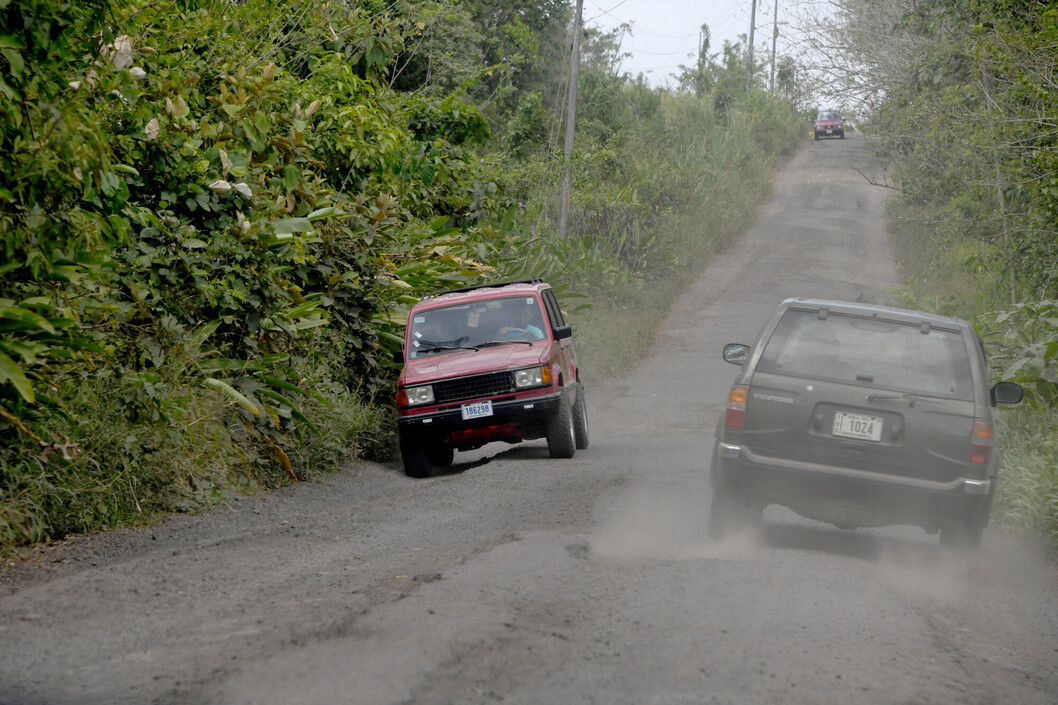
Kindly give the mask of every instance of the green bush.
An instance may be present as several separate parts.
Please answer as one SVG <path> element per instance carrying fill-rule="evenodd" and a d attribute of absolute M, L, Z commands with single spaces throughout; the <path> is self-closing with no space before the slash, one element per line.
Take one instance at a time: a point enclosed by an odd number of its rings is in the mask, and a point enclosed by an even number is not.
<path fill-rule="evenodd" d="M 120 0 L 65 6 L 31 0 L 0 6 L 0 159 L 11 178 L 0 190 L 0 429 L 0 547 L 5 550 L 74 533 L 154 520 L 168 511 L 197 511 L 236 493 L 312 478 L 358 458 L 386 459 L 392 450 L 393 417 L 389 402 L 407 307 L 424 293 L 487 280 L 544 275 L 556 285 L 578 328 L 592 374 L 600 377 L 625 366 L 648 345 L 667 305 L 709 255 L 744 227 L 781 156 L 801 139 L 794 111 L 767 95 L 727 96 L 721 117 L 711 96 L 672 95 L 610 74 L 619 41 L 595 32 L 587 44 L 568 239 L 555 233 L 555 199 L 562 170 L 554 121 L 562 77 L 555 60 L 564 40 L 535 30 L 568 21 L 568 7 L 547 0 L 519 12 L 474 13 L 440 4 L 301 4 L 295 21 L 283 2 L 203 0 L 167 6 Z M 455 73 L 436 81 L 416 50 L 443 41 L 420 25 L 422 16 L 451 17 L 460 28 L 453 41 L 468 52 L 441 62 Z M 605 333 L 614 317 L 635 322 L 643 348 L 610 345 Z"/>
<path fill-rule="evenodd" d="M 1055 413 L 1055 401 L 1058 397 L 1058 307 L 1052 300 L 1011 305 L 1002 301 L 1009 293 L 994 283 L 1003 279 L 1005 274 L 987 266 L 988 259 L 978 256 L 983 247 L 971 241 L 952 239 L 931 239 L 924 225 L 933 215 L 905 201 L 890 205 L 903 216 L 894 222 L 894 249 L 904 287 L 895 293 L 899 304 L 914 309 L 931 310 L 972 320 L 986 344 L 993 380 L 1006 379 L 1021 383 L 1026 391 L 1025 401 L 1017 407 L 997 409 L 999 435 L 1003 462 L 994 511 L 994 523 L 1020 535 L 1043 536 L 1058 548 L 1058 437 L 1058 417 Z"/>

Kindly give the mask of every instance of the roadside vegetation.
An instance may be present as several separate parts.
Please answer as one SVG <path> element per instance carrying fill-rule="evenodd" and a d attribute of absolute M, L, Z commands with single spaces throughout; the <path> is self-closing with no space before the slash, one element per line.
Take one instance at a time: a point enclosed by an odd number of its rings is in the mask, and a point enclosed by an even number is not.
<path fill-rule="evenodd" d="M 150 522 L 170 511 L 200 511 L 238 492 L 251 492 L 331 472 L 356 459 L 388 460 L 393 448 L 392 386 L 405 309 L 422 293 L 482 281 L 544 276 L 556 285 L 577 329 L 588 379 L 599 379 L 629 364 L 608 330 L 648 345 L 669 303 L 711 254 L 744 229 L 767 192 L 773 169 L 804 139 L 806 125 L 787 99 L 745 87 L 741 48 L 729 44 L 685 70 L 678 90 L 651 89 L 640 78 L 617 74 L 620 35 L 588 30 L 583 41 L 568 238 L 556 229 L 571 26 L 570 6 L 563 0 L 320 3 L 283 0 L 61 3 L 0 1 L 0 481 L 0 550 L 9 551 L 76 533 Z"/>
<path fill-rule="evenodd" d="M 839 51 L 822 52 L 831 62 L 812 70 L 834 96 L 861 111 L 861 126 L 874 140 L 894 192 L 888 203 L 893 242 L 906 286 L 900 294 L 904 304 L 971 319 L 989 347 L 995 379 L 1015 380 L 1026 388 L 1027 400 L 1018 408 L 999 412 L 1004 468 L 997 498 L 995 521 L 1021 534 L 1041 536 L 1058 548 L 1058 157 L 1058 86 L 1054 70 L 1058 20 L 1053 4 L 988 0 L 973 3 L 844 0 L 831 4 L 826 19 L 806 18 L 807 37 Z"/>

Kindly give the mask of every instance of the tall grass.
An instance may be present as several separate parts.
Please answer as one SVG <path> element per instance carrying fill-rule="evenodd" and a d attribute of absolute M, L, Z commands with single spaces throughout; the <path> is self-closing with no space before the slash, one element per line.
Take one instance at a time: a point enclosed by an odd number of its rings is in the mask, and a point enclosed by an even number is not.
<path fill-rule="evenodd" d="M 3 453 L 3 491 L 0 495 L 0 551 L 55 538 L 120 526 L 149 524 L 171 512 L 192 512 L 207 509 L 235 493 L 253 493 L 289 483 L 289 475 L 276 459 L 276 445 L 258 431 L 230 399 L 202 385 L 171 390 L 168 402 L 182 410 L 166 423 L 147 423 L 129 416 L 121 387 L 108 380 L 82 379 L 68 401 L 64 424 L 56 431 L 81 443 L 70 449 L 68 459 L 36 453 Z M 359 458 L 379 460 L 389 457 L 392 410 L 383 405 L 373 405 L 346 391 L 334 389 L 325 399 L 327 406 L 314 399 L 301 408 L 312 419 L 316 432 L 284 435 L 283 448 L 295 478 L 309 481 Z"/>
<path fill-rule="evenodd" d="M 999 414 L 999 430 L 1003 445 L 1003 473 L 997 490 L 996 505 L 998 523 L 1020 535 L 1044 537 L 1053 547 L 1058 548 L 1058 452 L 1058 410 L 1043 411 L 1027 406 Z"/>
<path fill-rule="evenodd" d="M 894 255 L 903 285 L 895 294 L 898 303 L 909 308 L 933 311 L 970 320 L 985 339 L 994 380 L 1001 378 L 1012 369 L 1011 362 L 1017 357 L 1017 339 L 1027 346 L 1040 322 L 1009 317 L 1002 326 L 996 322 L 1005 316 L 997 314 L 1010 308 L 1006 274 L 987 265 L 996 260 L 984 243 L 937 232 L 930 224 L 933 213 L 897 199 L 889 203 L 889 228 Z M 993 515 L 994 523 L 1020 536 L 1044 537 L 1058 550 L 1058 410 L 1052 404 L 1055 385 L 1042 377 L 1048 374 L 1044 366 L 1033 371 L 1030 380 L 1027 367 L 1015 378 L 1026 385 L 1027 398 L 1018 408 L 996 408 L 1003 462 Z M 1014 338 L 1015 343 L 1001 343 Z"/>

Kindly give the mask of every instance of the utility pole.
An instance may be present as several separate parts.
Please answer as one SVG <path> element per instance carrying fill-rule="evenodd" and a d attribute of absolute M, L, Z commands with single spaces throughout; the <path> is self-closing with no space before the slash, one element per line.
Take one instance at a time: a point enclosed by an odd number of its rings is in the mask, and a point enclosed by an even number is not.
<path fill-rule="evenodd" d="M 702 39 L 702 31 L 700 30 L 699 34 L 697 71 L 695 79 L 695 96 L 699 98 L 702 96 L 703 90 L 702 92 L 704 56 Z"/>
<path fill-rule="evenodd" d="M 579 57 L 581 30 L 581 21 L 583 0 L 577 0 L 576 13 L 573 28 L 573 40 L 571 57 L 564 154 L 565 162 L 565 172 L 563 177 L 560 204 L 559 227 L 560 234 L 563 239 L 568 239 L 568 215 L 572 174 L 571 152 L 573 151 L 579 66 Z"/>
<path fill-rule="evenodd" d="M 750 28 L 749 32 L 746 89 L 747 95 L 751 91 L 753 68 L 755 16 L 757 4 L 757 0 L 753 0 L 752 3 Z"/>
<path fill-rule="evenodd" d="M 708 51 L 711 39 L 711 34 L 707 24 L 703 24 L 700 29 L 699 38 L 697 68 L 697 75 L 695 85 L 695 91 L 696 97 L 701 98 L 704 94 L 708 87 L 706 77 L 708 58 Z"/>
<path fill-rule="evenodd" d="M 771 72 L 769 86 L 769 91 L 774 94 L 775 90 L 776 53 L 776 46 L 778 34 L 777 18 L 778 0 L 774 0 L 773 23 L 773 32 L 771 56 Z"/>

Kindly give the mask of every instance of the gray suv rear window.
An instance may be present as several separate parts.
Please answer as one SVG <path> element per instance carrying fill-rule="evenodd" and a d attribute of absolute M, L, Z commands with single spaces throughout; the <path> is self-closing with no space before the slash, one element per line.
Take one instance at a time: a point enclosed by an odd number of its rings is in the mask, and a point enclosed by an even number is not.
<path fill-rule="evenodd" d="M 881 319 L 842 315 L 831 312 L 823 319 L 817 311 L 788 310 L 768 341 L 757 367 L 758 371 L 790 376 L 823 379 L 877 388 L 891 389 L 941 397 L 965 400 L 973 400 L 972 376 L 966 347 L 961 332 L 931 327 L 925 334 L 919 325 Z"/>

